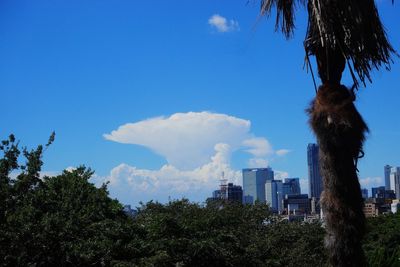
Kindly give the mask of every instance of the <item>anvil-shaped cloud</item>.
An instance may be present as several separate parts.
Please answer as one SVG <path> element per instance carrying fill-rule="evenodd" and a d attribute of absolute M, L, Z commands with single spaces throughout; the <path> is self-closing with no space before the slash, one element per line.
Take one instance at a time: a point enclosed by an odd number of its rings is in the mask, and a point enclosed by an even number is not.
<path fill-rule="evenodd" d="M 242 149 L 257 158 L 263 158 L 271 155 L 275 153 L 267 139 L 263 137 L 256 137 L 250 132 L 251 124 L 249 120 L 242 119 L 227 115 L 208 112 L 190 112 L 186 113 L 177 113 L 167 117 L 157 117 L 123 125 L 109 134 L 105 134 L 104 137 L 109 140 L 121 143 L 141 145 L 149 148 L 166 159 L 169 164 L 181 169 L 189 170 L 203 165 L 209 162 L 211 157 L 215 152 L 214 148 L 216 144 L 227 144 L 232 151 Z"/>
<path fill-rule="evenodd" d="M 247 164 L 250 167 L 267 167 L 270 157 L 281 156 L 290 151 L 283 149 L 274 151 L 268 140 L 263 137 L 258 137 L 251 133 L 251 121 L 232 116 L 204 111 L 200 112 L 177 113 L 167 117 L 157 117 L 123 125 L 109 134 L 104 134 L 105 139 L 121 143 L 140 145 L 148 148 L 167 159 L 167 163 L 158 170 L 148 170 L 125 164 L 121 164 L 113 169 L 108 177 L 103 180 L 110 182 L 109 188 L 112 194 L 117 195 L 122 201 L 129 202 L 129 198 L 124 198 L 120 196 L 128 196 L 143 200 L 149 200 L 153 198 L 164 200 L 170 195 L 183 197 L 191 191 L 190 195 L 200 195 L 204 198 L 217 188 L 222 171 L 231 183 L 241 184 L 241 171 L 235 170 L 230 166 L 230 158 L 233 151 L 242 151 L 252 155 Z"/>

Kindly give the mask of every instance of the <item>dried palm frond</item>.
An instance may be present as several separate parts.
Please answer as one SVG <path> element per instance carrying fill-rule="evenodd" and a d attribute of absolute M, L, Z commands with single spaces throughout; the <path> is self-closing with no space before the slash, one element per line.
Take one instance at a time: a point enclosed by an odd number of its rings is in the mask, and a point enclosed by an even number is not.
<path fill-rule="evenodd" d="M 307 55 L 316 55 L 317 51 L 322 49 L 334 51 L 339 51 L 347 61 L 351 73 L 356 87 L 358 84 L 358 79 L 365 85 L 366 80 L 371 82 L 371 73 L 372 69 L 379 69 L 382 67 L 389 69 L 392 62 L 392 56 L 399 56 L 389 42 L 384 28 L 380 20 L 377 9 L 373 0 L 261 0 L 261 15 L 270 16 L 273 8 L 276 7 L 276 14 L 275 31 L 281 30 L 287 38 L 291 37 L 295 28 L 295 12 L 298 5 L 308 5 L 309 20 L 305 43 L 305 47 Z"/>
<path fill-rule="evenodd" d="M 373 0 L 309 0 L 308 4 L 309 18 L 309 25 L 305 42 L 306 51 L 314 55 L 318 49 L 323 48 L 331 50 L 339 50 L 354 69 L 358 76 L 361 82 L 365 85 L 366 79 L 372 82 L 370 73 L 373 68 L 378 69 L 383 66 L 388 70 L 392 62 L 391 55 L 398 55 L 389 42 L 387 38 L 385 30 L 380 20 L 377 9 Z M 353 77 L 355 84 L 357 84 L 357 79 Z"/>
<path fill-rule="evenodd" d="M 276 31 L 281 30 L 287 38 L 291 37 L 295 28 L 294 22 L 295 20 L 295 16 L 296 2 L 305 5 L 305 0 L 261 0 L 261 6 L 260 11 L 262 15 L 270 16 L 274 5 L 276 9 L 276 16 L 275 29 Z"/>

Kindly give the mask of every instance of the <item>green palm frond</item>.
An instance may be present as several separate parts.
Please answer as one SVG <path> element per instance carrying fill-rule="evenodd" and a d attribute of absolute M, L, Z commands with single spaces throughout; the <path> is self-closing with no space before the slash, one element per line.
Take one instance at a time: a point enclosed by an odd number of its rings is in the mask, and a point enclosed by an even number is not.
<path fill-rule="evenodd" d="M 281 30 L 287 38 L 291 37 L 295 28 L 294 22 L 295 18 L 296 4 L 300 4 L 305 5 L 305 0 L 261 0 L 261 6 L 260 11 L 262 16 L 270 16 L 274 6 L 276 9 L 276 16 L 275 29 L 276 31 Z"/>

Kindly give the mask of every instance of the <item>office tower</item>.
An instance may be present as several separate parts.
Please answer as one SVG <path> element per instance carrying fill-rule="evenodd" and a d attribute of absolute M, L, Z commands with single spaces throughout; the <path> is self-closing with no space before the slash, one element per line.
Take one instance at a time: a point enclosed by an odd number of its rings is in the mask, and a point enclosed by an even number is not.
<path fill-rule="evenodd" d="M 274 171 L 270 168 L 252 168 L 248 169 L 242 169 L 243 179 L 243 194 L 245 198 L 247 204 L 252 204 L 256 201 L 261 201 L 259 202 L 265 203 L 266 200 L 265 195 L 265 184 L 267 180 L 273 180 L 274 176 Z M 249 203 L 250 197 L 252 197 L 252 203 Z"/>
<path fill-rule="evenodd" d="M 243 191 L 241 186 L 235 185 L 232 183 L 228 183 L 227 191 L 228 195 L 228 199 L 229 201 L 233 201 L 242 203 L 243 199 Z"/>
<path fill-rule="evenodd" d="M 368 189 L 365 188 L 361 190 L 362 197 L 363 199 L 367 199 L 368 197 Z"/>
<path fill-rule="evenodd" d="M 322 191 L 323 191 L 323 185 L 322 178 L 320 174 L 319 159 L 319 148 L 317 144 L 310 143 L 307 147 L 307 158 L 308 168 L 309 190 L 309 194 L 310 198 L 315 197 L 319 199 Z"/>
<path fill-rule="evenodd" d="M 384 172 L 385 186 L 385 190 L 390 190 L 390 178 L 391 170 L 392 166 L 388 165 L 385 165 L 384 168 Z"/>
<path fill-rule="evenodd" d="M 371 197 L 374 198 L 385 198 L 385 186 L 381 186 L 379 187 L 372 187 L 371 190 L 371 194 L 372 192 Z"/>
<path fill-rule="evenodd" d="M 282 181 L 280 180 L 267 180 L 265 186 L 266 203 L 269 204 L 273 212 L 278 212 L 279 214 L 282 210 L 282 195 L 283 197 L 282 190 Z"/>
<path fill-rule="evenodd" d="M 270 206 L 271 210 L 276 212 L 277 210 L 277 206 L 276 189 L 276 185 L 274 182 L 274 180 L 267 180 L 265 184 L 265 189 L 266 203 Z"/>
<path fill-rule="evenodd" d="M 400 197 L 400 167 L 393 167 L 391 168 L 390 179 L 390 190 L 394 190 L 397 199 L 399 199 Z"/>
<path fill-rule="evenodd" d="M 226 190 L 221 191 L 221 189 L 215 190 L 213 191 L 212 196 L 213 197 L 207 198 L 207 202 L 212 201 L 221 200 L 225 200 L 238 202 L 242 203 L 243 201 L 243 191 L 241 186 L 235 185 L 232 183 L 228 183 L 226 186 Z"/>
<path fill-rule="evenodd" d="M 282 183 L 282 191 L 283 197 L 284 199 L 285 195 L 297 195 L 301 194 L 300 184 L 299 182 L 299 178 L 286 178 L 284 181 L 283 185 Z"/>
<path fill-rule="evenodd" d="M 283 197 L 284 199 L 283 190 L 283 184 L 281 180 L 275 180 L 277 196 L 277 208 L 279 213 L 281 213 L 283 209 Z"/>

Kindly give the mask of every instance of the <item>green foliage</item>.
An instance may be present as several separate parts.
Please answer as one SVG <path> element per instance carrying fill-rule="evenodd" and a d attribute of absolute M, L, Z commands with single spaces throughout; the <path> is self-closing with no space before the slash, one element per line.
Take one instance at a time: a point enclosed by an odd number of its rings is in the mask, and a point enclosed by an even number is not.
<path fill-rule="evenodd" d="M 368 262 L 370 266 L 380 266 L 384 267 L 395 266 L 400 266 L 400 213 L 392 214 L 375 217 L 368 220 L 368 233 L 364 241 L 364 249 L 366 252 Z"/>
<path fill-rule="evenodd" d="M 43 146 L 39 146 L 35 149 L 28 151 L 25 147 L 22 153 L 26 159 L 26 163 L 22 165 L 17 164 L 20 151 L 14 137 L 10 136 L 9 140 L 3 141 L 1 148 L 3 155 L 0 161 L 2 197 L 5 201 L 6 205 L 2 202 L 2 212 L 0 230 L 0 266 L 48 266 L 59 265 L 63 266 L 96 265 L 100 266 L 109 265 L 112 261 L 121 258 L 121 252 L 134 255 L 129 247 L 133 236 L 131 222 L 122 211 L 122 206 L 115 200 L 109 199 L 106 185 L 99 188 L 88 182 L 93 173 L 90 169 L 81 166 L 72 171 L 66 171 L 55 177 L 48 177 L 40 178 L 42 160 Z M 15 179 L 11 179 L 10 174 L 14 171 L 20 172 Z M 46 148 L 54 141 L 54 132 L 47 143 Z"/>
<path fill-rule="evenodd" d="M 1 203 L 0 232 L 0 266 L 198 266 L 325 266 L 327 257 L 323 245 L 324 230 L 319 223 L 284 222 L 278 217 L 273 217 L 267 205 L 260 203 L 253 205 L 246 205 L 214 201 L 203 205 L 192 203 L 185 199 L 173 201 L 166 204 L 151 202 L 140 205 L 136 218 L 130 218 L 123 213 L 121 204 L 109 197 L 106 185 L 97 188 L 88 181 L 94 172 L 83 166 L 71 171 L 66 171 L 55 177 L 40 177 L 40 171 L 43 163 L 41 159 L 44 151 L 54 140 L 53 134 L 48 144 L 29 151 L 25 148 L 21 151 L 13 135 L 2 142 L 0 148 L 3 154 L 0 160 Z M 370 219 L 364 246 L 370 266 L 398 266 L 400 254 L 400 215 L 390 215 Z M 26 163 L 21 165 L 17 162 L 21 153 L 26 159 Z M 17 171 L 20 172 L 14 180 L 9 176 Z"/>
<path fill-rule="evenodd" d="M 265 250 L 268 255 L 275 255 L 266 260 L 267 266 L 324 266 L 326 263 L 327 256 L 324 248 L 323 239 L 325 232 L 319 223 L 282 222 L 275 224 L 269 228 L 266 234 L 266 243 Z"/>

